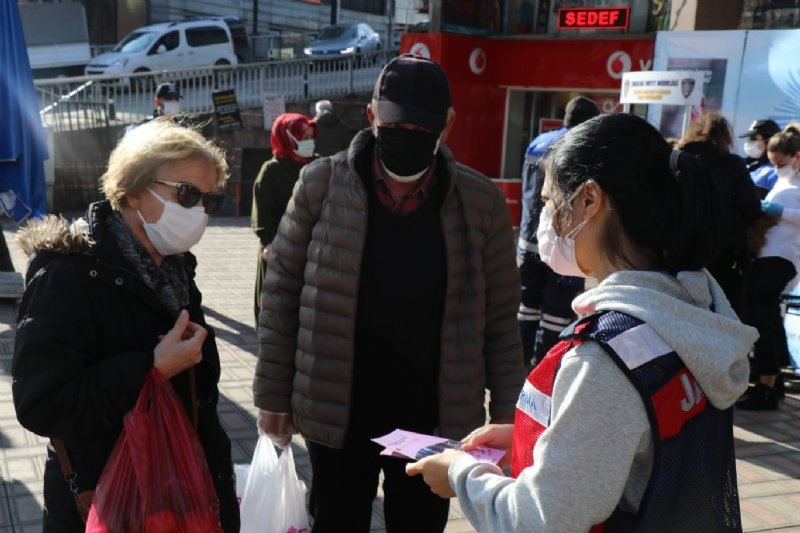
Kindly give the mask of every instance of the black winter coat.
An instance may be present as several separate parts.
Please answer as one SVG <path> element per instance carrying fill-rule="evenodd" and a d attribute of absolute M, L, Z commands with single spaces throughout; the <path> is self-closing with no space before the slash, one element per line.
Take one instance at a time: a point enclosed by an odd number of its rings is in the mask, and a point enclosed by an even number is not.
<path fill-rule="evenodd" d="M 133 408 L 147 373 L 151 369 L 158 337 L 172 328 L 175 319 L 128 265 L 104 221 L 112 212 L 108 201 L 90 205 L 87 216 L 91 241 L 84 235 L 71 232 L 65 220 L 50 217 L 21 234 L 21 245 L 31 256 L 26 279 L 26 289 L 20 306 L 13 362 L 13 397 L 20 424 L 38 435 L 63 438 L 81 491 L 94 488 L 122 429 L 123 416 Z M 201 295 L 194 282 L 196 258 L 186 253 L 186 267 L 190 285 L 189 318 L 209 330 L 203 348 L 203 361 L 195 367 L 198 404 L 198 433 L 220 499 L 222 524 L 226 533 L 239 531 L 239 517 L 231 461 L 231 444 L 219 421 L 217 411 L 220 362 L 213 331 L 206 325 L 201 307 Z M 71 493 L 64 482 L 55 453 L 49 448 L 44 477 L 45 532 L 83 532 Z M 170 381 L 191 417 L 189 374 L 186 370 Z"/>
<path fill-rule="evenodd" d="M 760 203 L 757 189 L 747 171 L 743 159 L 736 155 L 720 151 L 712 142 L 689 142 L 682 148 L 687 152 L 698 156 L 709 168 L 718 193 L 720 212 L 720 247 L 722 253 L 735 254 L 745 254 L 747 227 L 754 222 L 760 213 Z"/>

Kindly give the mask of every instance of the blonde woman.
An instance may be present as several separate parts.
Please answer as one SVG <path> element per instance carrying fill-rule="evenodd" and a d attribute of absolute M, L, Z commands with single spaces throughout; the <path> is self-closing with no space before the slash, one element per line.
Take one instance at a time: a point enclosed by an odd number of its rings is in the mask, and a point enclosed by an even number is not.
<path fill-rule="evenodd" d="M 31 223 L 19 238 L 22 249 L 30 256 L 25 293 L 21 302 L 13 365 L 13 394 L 18 420 L 29 430 L 63 443 L 60 454 L 49 446 L 44 475 L 44 531 L 76 533 L 84 529 L 72 492 L 61 471 L 67 457 L 76 475 L 77 494 L 90 495 L 122 429 L 123 417 L 134 405 L 147 373 L 154 366 L 168 377 L 195 424 L 220 499 L 220 519 L 225 533 L 239 531 L 239 518 L 234 489 L 229 440 L 219 422 L 217 408 L 220 362 L 212 330 L 206 325 L 201 307 L 201 296 L 194 282 L 196 259 L 188 250 L 200 240 L 210 215 L 218 209 L 224 197 L 219 191 L 229 172 L 222 152 L 194 131 L 165 120 L 155 120 L 128 133 L 112 153 L 101 185 L 106 199 L 90 205 L 84 218 L 70 225 L 63 219 L 51 216 Z"/>

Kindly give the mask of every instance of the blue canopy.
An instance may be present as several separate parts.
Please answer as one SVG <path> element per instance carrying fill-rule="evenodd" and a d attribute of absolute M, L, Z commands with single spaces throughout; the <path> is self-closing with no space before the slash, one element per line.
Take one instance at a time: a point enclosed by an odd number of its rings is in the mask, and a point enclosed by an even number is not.
<path fill-rule="evenodd" d="M 0 0 L 0 209 L 18 223 L 31 216 L 40 218 L 47 211 L 43 161 L 49 157 L 42 125 L 18 7 L 16 0 Z"/>

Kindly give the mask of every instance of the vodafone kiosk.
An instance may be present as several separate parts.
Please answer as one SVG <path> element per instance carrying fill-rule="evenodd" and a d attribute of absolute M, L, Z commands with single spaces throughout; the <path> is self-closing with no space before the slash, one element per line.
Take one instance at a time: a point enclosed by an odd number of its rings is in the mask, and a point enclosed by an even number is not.
<path fill-rule="evenodd" d="M 590 37 L 558 38 L 544 36 L 494 37 L 439 33 L 419 34 L 403 34 L 400 50 L 431 58 L 441 64 L 449 78 L 456 118 L 447 142 L 457 160 L 493 178 L 506 195 L 514 226 L 520 221 L 520 173 L 526 148 L 533 138 L 549 129 L 560 128 L 565 105 L 573 97 L 583 95 L 595 101 L 602 112 L 621 111 L 619 97 L 622 77 L 625 72 L 651 70 L 655 40 L 649 37 L 619 35 L 613 38 Z M 614 24 L 627 15 L 623 7 L 613 18 Z M 612 14 L 599 14 L 607 24 L 611 24 Z M 573 21 L 563 14 L 564 24 Z"/>

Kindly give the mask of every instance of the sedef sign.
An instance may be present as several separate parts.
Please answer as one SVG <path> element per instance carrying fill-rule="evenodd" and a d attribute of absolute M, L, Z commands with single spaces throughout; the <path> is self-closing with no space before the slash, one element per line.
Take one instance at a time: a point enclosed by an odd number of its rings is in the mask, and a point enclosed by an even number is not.
<path fill-rule="evenodd" d="M 630 17 L 629 18 L 630 7 L 619 7 L 617 8 L 560 8 L 558 11 L 558 21 L 557 28 L 561 30 L 566 29 L 628 29 Z"/>

